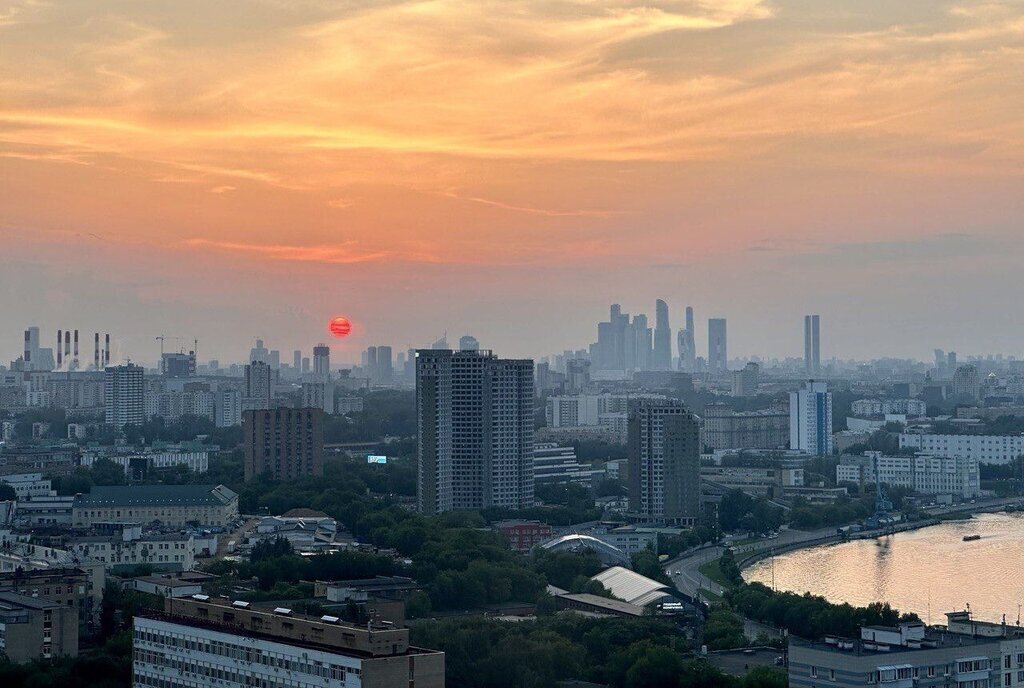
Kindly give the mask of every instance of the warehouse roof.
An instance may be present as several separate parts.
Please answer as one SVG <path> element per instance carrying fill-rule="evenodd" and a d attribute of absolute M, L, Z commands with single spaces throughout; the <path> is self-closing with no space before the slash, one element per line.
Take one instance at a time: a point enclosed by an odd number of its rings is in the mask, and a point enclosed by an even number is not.
<path fill-rule="evenodd" d="M 643 607 L 667 597 L 672 596 L 671 588 L 659 582 L 622 567 L 615 566 L 605 570 L 590 579 L 600 582 L 614 597 L 638 606 Z"/>
<path fill-rule="evenodd" d="M 94 486 L 89 494 L 79 495 L 75 501 L 75 507 L 153 507 L 223 506 L 238 498 L 237 494 L 223 485 L 149 485 L 145 486 Z"/>

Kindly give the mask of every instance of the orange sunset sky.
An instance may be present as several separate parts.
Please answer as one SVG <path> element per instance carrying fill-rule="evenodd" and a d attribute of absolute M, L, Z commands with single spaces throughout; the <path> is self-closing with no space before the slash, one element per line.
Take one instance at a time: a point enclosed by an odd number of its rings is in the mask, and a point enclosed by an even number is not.
<path fill-rule="evenodd" d="M 687 302 L 696 308 L 700 349 L 708 316 L 728 317 L 731 355 L 800 356 L 803 313 L 823 313 L 823 356 L 929 356 L 932 347 L 1024 355 L 1024 324 L 1016 310 L 1024 282 L 1024 1 L 730 0 L 712 1 L 514 0 L 165 2 L 52 0 L 0 0 L 0 311 L 5 325 L 0 358 L 17 356 L 23 326 L 40 325 L 45 345 L 59 326 L 113 332 L 123 355 L 153 362 L 158 333 L 200 338 L 200 359 L 241 360 L 257 335 L 286 352 L 322 341 L 329 316 L 346 313 L 358 327 L 336 356 L 353 361 L 365 345 L 424 346 L 447 330 L 452 340 L 469 331 L 500 354 L 537 356 L 590 343 L 609 303 L 653 315 L 655 297 L 667 299 L 675 328 Z"/>

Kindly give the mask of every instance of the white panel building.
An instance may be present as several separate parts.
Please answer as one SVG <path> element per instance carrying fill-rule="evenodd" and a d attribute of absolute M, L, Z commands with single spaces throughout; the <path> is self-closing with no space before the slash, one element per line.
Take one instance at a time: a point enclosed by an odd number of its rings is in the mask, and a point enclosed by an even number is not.
<path fill-rule="evenodd" d="M 813 380 L 806 383 L 803 389 L 790 393 L 790 448 L 814 455 L 830 455 L 833 449 L 832 438 L 832 394 L 827 391 L 827 383 Z"/>
<path fill-rule="evenodd" d="M 1024 435 L 957 435 L 900 433 L 900 449 L 907 449 L 938 456 L 974 459 L 980 463 L 993 464 L 1008 464 L 1018 457 L 1024 454 Z"/>
<path fill-rule="evenodd" d="M 380 623 L 353 627 L 332 616 L 313 618 L 292 614 L 290 609 L 258 610 L 243 602 L 230 603 L 212 600 L 200 594 L 190 598 L 166 599 L 164 612 L 147 611 L 133 618 L 133 688 L 153 688 L 221 686 L 225 688 L 259 687 L 296 688 L 393 688 L 400 685 L 421 688 L 444 688 L 444 653 L 409 646 L 407 629 Z"/>
<path fill-rule="evenodd" d="M 864 456 L 842 456 L 836 470 L 836 482 L 851 482 L 863 485 L 875 483 L 874 462 L 877 456 L 879 479 L 883 484 L 905 487 L 926 495 L 950 494 L 965 499 L 973 499 L 981 494 L 979 466 L 977 460 L 962 457 L 954 458 L 931 456 L 901 457 L 884 456 L 878 452 L 866 452 Z"/>

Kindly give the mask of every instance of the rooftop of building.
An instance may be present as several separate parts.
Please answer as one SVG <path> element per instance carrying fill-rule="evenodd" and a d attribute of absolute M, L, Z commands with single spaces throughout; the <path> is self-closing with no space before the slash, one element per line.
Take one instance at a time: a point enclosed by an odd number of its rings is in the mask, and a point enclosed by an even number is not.
<path fill-rule="evenodd" d="M 614 566 L 595 575 L 590 579 L 600 583 L 615 597 L 637 606 L 643 607 L 658 601 L 671 594 L 669 586 L 620 566 Z"/>
<path fill-rule="evenodd" d="M 412 590 L 421 587 L 414 579 L 401 576 L 378 576 L 374 578 L 333 581 L 321 581 L 325 586 L 332 588 L 358 589 L 369 591 L 394 590 Z"/>
<path fill-rule="evenodd" d="M 265 610 L 249 603 L 198 595 L 183 598 L 166 598 L 164 611 L 142 610 L 137 617 L 173 623 L 245 637 L 267 640 L 293 646 L 364 658 L 432 654 L 438 652 L 408 645 L 408 630 L 386 622 L 366 625 L 355 625 L 331 615 L 312 617 L 294 613 L 290 609 L 280 608 Z M 319 629 L 323 639 L 312 639 L 308 636 Z"/>
<path fill-rule="evenodd" d="M 917 652 L 927 650 L 979 646 L 999 641 L 999 637 L 974 635 L 951 632 L 942 627 L 928 627 L 920 641 L 908 644 L 888 643 L 878 640 L 855 639 L 829 636 L 819 640 L 809 640 L 789 635 L 790 645 L 823 651 L 840 653 L 860 657 L 870 657 L 889 656 L 902 652 Z M 899 629 L 890 627 L 865 627 L 871 630 L 892 633 L 899 633 Z"/>
<path fill-rule="evenodd" d="M 223 506 L 237 498 L 237 494 L 223 485 L 143 485 L 139 486 L 96 486 L 87 494 L 80 495 L 76 498 L 75 506 L 104 508 L 115 507 L 179 507 L 202 506 Z"/>
<path fill-rule="evenodd" d="M 59 603 L 48 599 L 28 596 L 13 592 L 0 592 L 0 608 L 23 608 L 41 610 L 53 609 L 61 606 Z"/>
<path fill-rule="evenodd" d="M 612 613 L 617 614 L 624 614 L 638 617 L 643 615 L 644 611 L 642 607 L 620 600 L 609 598 L 587 593 L 564 593 L 557 596 L 561 598 L 574 601 Z"/>

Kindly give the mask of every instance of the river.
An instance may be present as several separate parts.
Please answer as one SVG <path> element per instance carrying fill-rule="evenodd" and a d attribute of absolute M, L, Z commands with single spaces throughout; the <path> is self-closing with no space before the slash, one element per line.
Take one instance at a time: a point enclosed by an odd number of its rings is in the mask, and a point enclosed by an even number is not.
<path fill-rule="evenodd" d="M 999 622 L 1005 613 L 1007 623 L 1016 623 L 1024 598 L 1024 514 L 980 514 L 969 520 L 948 522 L 925 528 L 876 539 L 855 541 L 800 550 L 759 561 L 744 572 L 744 579 L 772 585 L 773 577 L 776 589 L 821 595 L 834 602 L 847 602 L 860 606 L 876 601 L 883 601 L 904 612 L 915 612 L 928 623 L 945 623 L 944 612 L 964 609 L 968 603 L 976 618 Z M 980 539 L 964 543 L 963 535 L 980 534 Z"/>

